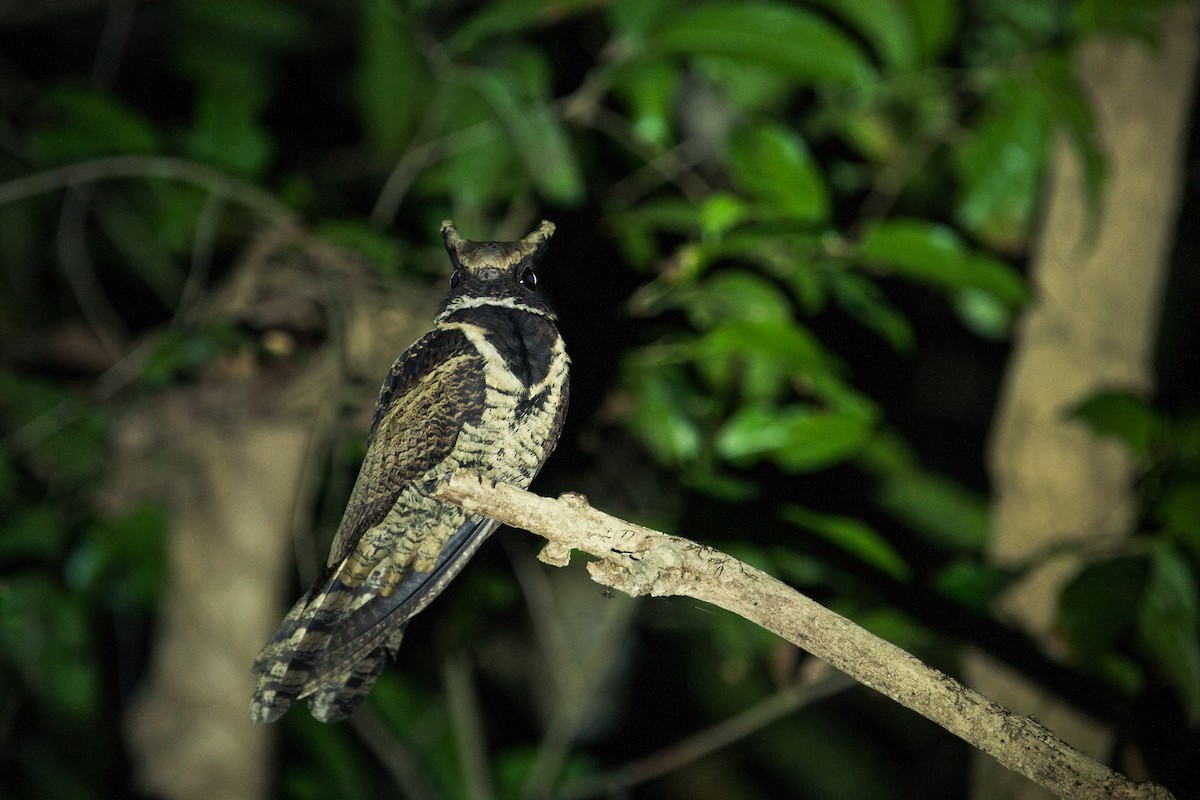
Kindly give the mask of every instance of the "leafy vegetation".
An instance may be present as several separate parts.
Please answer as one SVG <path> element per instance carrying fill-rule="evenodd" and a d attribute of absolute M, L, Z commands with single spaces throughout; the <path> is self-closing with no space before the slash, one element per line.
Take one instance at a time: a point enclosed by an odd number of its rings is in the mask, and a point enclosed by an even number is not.
<path fill-rule="evenodd" d="M 611 471 L 625 473 L 588 495 L 618 505 L 657 487 L 636 514 L 744 557 L 949 670 L 978 631 L 1017 647 L 1023 638 L 987 620 L 986 606 L 1017 574 L 983 562 L 989 520 L 979 455 L 990 404 L 960 382 L 958 363 L 983 361 L 993 391 L 1010 328 L 1031 296 L 1023 274 L 1051 144 L 1064 136 L 1083 159 L 1089 197 L 1104 185 L 1104 159 L 1071 66 L 1075 47 L 1097 33 L 1149 38 L 1163 4 L 1113 0 L 835 0 L 686 3 L 678 0 L 496 0 L 481 4 L 372 0 L 338 4 L 273 0 L 171 0 L 121 11 L 87 8 L 0 32 L 9 63 L 0 156 L 0 442 L 0 730 L 6 797 L 128 797 L 128 759 L 116 727 L 142 671 L 164 572 L 170 509 L 102 510 L 107 436 L 130 399 L 186 383 L 208 362 L 249 345 L 242 331 L 183 324 L 263 224 L 295 220 L 373 260 L 386 280 L 442 279 L 433 236 L 445 217 L 474 238 L 518 236 L 541 215 L 561 224 L 547 280 L 575 354 L 575 400 L 567 441 L 543 480 L 564 490 Z M 1200 423 L 1193 409 L 1159 409 L 1132 395 L 1106 394 L 1079 407 L 1079 419 L 1126 445 L 1142 466 L 1142 520 L 1126 551 L 1093 563 L 1063 593 L 1059 618 L 1073 673 L 1106 697 L 1090 709 L 1114 722 L 1149 697 L 1185 738 L 1200 724 Z M 610 652 L 614 688 L 557 763 L 540 750 L 539 692 L 495 665 L 480 667 L 491 774 L 497 797 L 522 797 L 536 771 L 556 763 L 551 786 L 568 788 L 740 711 L 795 682 L 795 654 L 736 618 L 656 605 Z M 663 780 L 687 796 L 952 797 L 962 793 L 965 753 L 924 726 L 863 694 L 846 692 Z M 429 615 L 440 636 L 412 642 L 371 695 L 383 727 L 407 749 L 436 796 L 469 796 L 442 678 L 431 665 L 471 644 L 530 670 L 511 650 L 534 649 L 507 567 L 481 558 Z M 279 797 L 391 796 L 388 777 L 349 729 L 316 725 L 301 709 L 285 719 Z M 939 416 L 924 405 L 960 390 L 969 398 Z"/>

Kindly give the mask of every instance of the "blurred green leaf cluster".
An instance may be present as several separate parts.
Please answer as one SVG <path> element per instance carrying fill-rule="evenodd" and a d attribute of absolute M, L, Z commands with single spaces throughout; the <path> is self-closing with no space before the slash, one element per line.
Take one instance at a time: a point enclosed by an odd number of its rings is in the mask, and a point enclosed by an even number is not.
<path fill-rule="evenodd" d="M 1127 448 L 1140 467 L 1140 516 L 1146 526 L 1126 546 L 1127 552 L 1090 563 L 1063 592 L 1058 621 L 1076 659 L 1084 668 L 1105 675 L 1135 693 L 1147 681 L 1147 669 L 1176 689 L 1191 724 L 1200 724 L 1200 595 L 1196 566 L 1200 561 L 1200 416 L 1194 412 L 1175 415 L 1156 410 L 1134 392 L 1099 392 L 1074 409 L 1074 416 L 1099 436 L 1114 439 Z"/>
<path fill-rule="evenodd" d="M 116 767 L 102 749 L 85 746 L 86 737 L 111 728 L 111 705 L 104 692 L 109 679 L 105 637 L 96 623 L 104 616 L 119 618 L 134 628 L 153 616 L 165 572 L 166 517 L 161 509 L 141 506 L 108 518 L 97 513 L 83 499 L 103 474 L 108 420 L 105 410 L 82 406 L 80 398 L 52 383 L 0 370 L 0 429 L 7 433 L 0 453 L 0 503 L 6 511 L 0 519 L 0 681 L 8 721 L 24 733 L 14 745 L 6 746 L 2 762 L 8 778 L 4 796 L 87 797 L 100 781 L 115 777 Z"/>

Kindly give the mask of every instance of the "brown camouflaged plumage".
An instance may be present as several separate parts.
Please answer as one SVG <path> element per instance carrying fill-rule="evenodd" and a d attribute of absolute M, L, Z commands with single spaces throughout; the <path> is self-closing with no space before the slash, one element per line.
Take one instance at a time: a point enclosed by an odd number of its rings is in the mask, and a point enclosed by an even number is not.
<path fill-rule="evenodd" d="M 467 242 L 448 221 L 442 231 L 455 270 L 450 293 L 430 332 L 401 354 L 384 381 L 370 432 L 367 452 L 322 577 L 291 610 L 257 659 L 253 670 L 258 682 L 249 710 L 255 724 L 277 720 L 295 700 L 308 697 L 313 715 L 324 722 L 346 718 L 361 703 L 386 662 L 397 651 L 408 621 L 440 593 L 497 525 L 492 521 L 429 497 L 438 480 L 457 470 L 470 470 L 504 483 L 527 487 L 556 444 L 568 405 L 568 360 L 553 314 L 532 288 L 536 281 L 535 268 L 555 227 L 547 221 L 519 243 Z"/>

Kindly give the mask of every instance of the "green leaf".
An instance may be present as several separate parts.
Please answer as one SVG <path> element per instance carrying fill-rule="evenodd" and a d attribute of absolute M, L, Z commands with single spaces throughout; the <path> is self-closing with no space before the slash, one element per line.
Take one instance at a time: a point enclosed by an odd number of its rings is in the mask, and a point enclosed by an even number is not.
<path fill-rule="evenodd" d="M 70 532 L 66 524 L 64 509 L 48 505 L 32 505 L 9 510 L 9 518 L 0 524 L 0 564 L 7 562 L 37 561 L 45 563 L 55 563 L 65 550 Z"/>
<path fill-rule="evenodd" d="M 819 535 L 831 543 L 854 555 L 864 562 L 901 581 L 908 581 L 911 577 L 911 570 L 898 551 L 876 530 L 861 520 L 851 517 L 822 514 L 790 503 L 781 509 L 780 515 L 786 520 Z"/>
<path fill-rule="evenodd" d="M 714 192 L 705 199 L 700 208 L 700 225 L 703 234 L 708 237 L 717 237 L 744 221 L 752 214 L 752 209 L 742 200 L 728 192 Z"/>
<path fill-rule="evenodd" d="M 307 21 L 303 13 L 288 3 L 274 0 L 204 0 L 200 2 L 184 2 L 175 4 L 172 9 L 179 15 L 175 29 L 179 32 L 170 43 L 172 57 L 179 70 L 200 87 L 214 84 L 253 86 L 271 84 L 275 60 L 280 53 L 295 50 L 302 45 L 307 34 Z"/>
<path fill-rule="evenodd" d="M 745 397 L 755 399 L 774 399 L 788 384 L 830 374 L 833 363 L 816 338 L 804 327 L 790 320 L 776 319 L 772 320 L 738 320 L 722 323 L 691 344 L 688 350 L 697 367 L 714 386 L 724 388 L 737 387 Z"/>
<path fill-rule="evenodd" d="M 1041 61 L 1037 72 L 1046 95 L 1046 105 L 1050 108 L 1051 123 L 1065 131 L 1083 167 L 1083 186 L 1091 216 L 1087 223 L 1093 227 L 1100 224 L 1100 203 L 1102 190 L 1107 173 L 1107 158 L 1104 146 L 1099 138 L 1095 114 L 1090 100 L 1082 89 L 1076 76 L 1074 60 L 1066 56 L 1056 59 L 1046 58 Z"/>
<path fill-rule="evenodd" d="M 612 219 L 620 231 L 636 230 L 640 233 L 652 234 L 656 232 L 671 233 L 685 236 L 693 234 L 699 224 L 699 209 L 692 203 L 677 197 L 667 197 L 660 199 L 650 199 L 638 204 L 635 210 L 617 212 Z"/>
<path fill-rule="evenodd" d="M 1124 557 L 1091 564 L 1076 576 L 1063 590 L 1059 603 L 1058 626 L 1066 637 L 1077 659 L 1084 663 L 1098 662 L 1116 646 L 1122 636 L 1135 622 L 1142 599 L 1150 580 L 1150 563 L 1144 557 Z"/>
<path fill-rule="evenodd" d="M 1071 417 L 1085 422 L 1097 436 L 1115 438 L 1121 441 L 1136 455 L 1144 457 L 1149 454 L 1164 425 L 1155 410 L 1149 406 L 1145 400 L 1132 392 L 1118 392 L 1114 391 L 1095 394 L 1082 402 L 1070 412 Z"/>
<path fill-rule="evenodd" d="M 6 508 L 15 508 L 18 504 L 19 477 L 16 463 L 14 463 L 13 454 L 0 455 L 0 505 Z"/>
<path fill-rule="evenodd" d="M 846 614 L 858 624 L 871 633 L 911 652 L 918 652 L 934 643 L 936 639 L 931 631 L 912 617 L 897 608 L 885 606 L 875 608 L 857 609 Z"/>
<path fill-rule="evenodd" d="M 672 140 L 672 121 L 680 73 L 674 66 L 662 61 L 644 61 L 632 64 L 618 72 L 613 84 L 613 92 L 623 99 L 628 109 L 633 132 L 637 138 L 660 148 L 666 147 Z"/>
<path fill-rule="evenodd" d="M 1007 265 L 991 257 L 970 250 L 951 228 L 917 219 L 891 219 L 882 221 L 867 229 L 857 251 L 858 258 L 866 263 L 885 267 L 904 277 L 957 291 L 974 290 L 985 292 L 998 302 L 1009 307 L 1019 306 L 1026 301 L 1028 294 L 1025 282 Z"/>
<path fill-rule="evenodd" d="M 504 79 L 493 71 L 479 71 L 471 74 L 471 83 L 486 100 L 512 141 L 529 175 L 542 194 L 552 202 L 574 205 L 583 199 L 585 192 L 581 170 L 561 120 L 545 100 L 521 97 L 513 81 Z"/>
<path fill-rule="evenodd" d="M 884 294 L 875 283 L 859 275 L 844 271 L 834 271 L 829 274 L 829 284 L 838 306 L 879 335 L 899 352 L 906 353 L 911 351 L 915 343 L 915 335 L 909 321 L 887 301 Z"/>
<path fill-rule="evenodd" d="M 915 67 L 920 57 L 916 25 L 917 21 L 905 0 L 817 0 L 816 4 L 824 7 L 845 21 L 857 34 L 870 43 L 882 62 L 892 68 L 905 69 Z"/>
<path fill-rule="evenodd" d="M 780 578 L 795 586 L 817 586 L 828 585 L 832 569 L 828 563 L 790 547 L 780 547 L 772 550 L 771 557 Z"/>
<path fill-rule="evenodd" d="M 445 134 L 459 140 L 463 144 L 443 160 L 422 171 L 414 188 L 431 201 L 442 203 L 448 195 L 460 218 L 470 211 L 476 211 L 498 201 L 509 202 L 513 197 L 528 191 L 529 183 L 515 146 L 481 97 L 467 86 L 456 84 L 445 86 L 447 118 L 456 124 Z"/>
<path fill-rule="evenodd" d="M 182 15 L 186 35 L 198 36 L 209 43 L 222 42 L 225 46 L 224 55 L 228 56 L 230 50 L 258 53 L 293 50 L 302 45 L 307 34 L 305 14 L 284 0 L 203 0 L 199 2 L 180 2 L 177 7 Z"/>
<path fill-rule="evenodd" d="M 176 200 L 182 195 L 189 199 L 211 197 L 196 187 L 162 181 L 129 186 L 125 196 L 133 202 L 125 202 L 123 198 L 113 198 L 94 210 L 106 236 L 120 253 L 118 265 L 144 283 L 167 306 L 177 302 L 186 279 L 180 267 L 190 252 L 195 240 L 197 219 L 203 204 Z M 214 200 L 208 211 L 220 211 L 221 203 Z"/>
<path fill-rule="evenodd" d="M 377 681 L 367 701 L 373 710 L 379 714 L 382 722 L 394 733 L 405 738 L 423 728 L 427 731 L 426 735 L 440 738 L 448 734 L 446 730 L 446 706 L 438 702 L 438 697 L 425 689 L 418 683 L 399 671 L 385 671 Z"/>
<path fill-rule="evenodd" d="M 572 15 L 595 10 L 595 0 L 556 0 L 552 3 L 545 0 L 492 0 L 460 27 L 444 44 L 447 52 L 461 56 L 480 49 L 487 39 L 495 37 L 510 37 L 521 32 L 551 24 L 559 23 Z"/>
<path fill-rule="evenodd" d="M 780 125 L 765 123 L 736 133 L 732 138 L 729 147 L 730 168 L 734 181 L 748 194 L 787 215 L 805 221 L 822 222 L 827 220 L 830 212 L 830 201 L 823 177 L 803 140 L 793 131 Z"/>
<path fill-rule="evenodd" d="M 104 409 L 93 402 L 84 402 L 58 383 L 22 376 L 0 370 L 0 417 L 12 431 L 27 426 L 44 431 L 37 439 L 37 447 L 25 456 L 55 489 L 69 493 L 75 492 L 98 477 L 105 465 L 109 419 Z"/>
<path fill-rule="evenodd" d="M 196 159 L 235 174 L 257 178 L 266 169 L 274 152 L 274 140 L 259 120 L 267 96 L 260 85 L 241 82 L 231 84 L 214 82 L 202 90 L 195 106 L 195 117 L 187 136 L 187 148 L 190 155 Z"/>
<path fill-rule="evenodd" d="M 952 550 L 978 553 L 986 542 L 990 527 L 988 508 L 985 500 L 947 478 L 925 473 L 899 474 L 884 481 L 878 496 L 879 505 L 931 542 Z"/>
<path fill-rule="evenodd" d="M 702 437 L 694 418 L 701 409 L 696 408 L 696 400 L 687 380 L 677 368 L 650 367 L 631 357 L 623 368 L 624 384 L 630 387 L 636 399 L 633 412 L 627 420 L 630 428 L 662 463 L 685 465 L 695 462 L 701 453 Z"/>
<path fill-rule="evenodd" d="M 99 710 L 100 684 L 88 634 L 87 610 L 78 598 L 66 592 L 54 581 L 38 576 L 17 576 L 0 582 L 0 662 L 7 670 L 15 669 L 26 689 L 51 713 L 64 715 L 72 719 L 83 719 L 93 716 Z"/>
<path fill-rule="evenodd" d="M 966 256 L 965 271 L 969 283 L 966 290 L 977 290 L 988 294 L 1000 303 L 1010 308 L 1020 307 L 1029 301 L 1030 294 L 1026 281 L 1008 264 L 984 253 L 968 250 Z"/>
<path fill-rule="evenodd" d="M 1156 516 L 1163 524 L 1169 533 L 1176 536 L 1190 547 L 1195 558 L 1200 559 L 1200 483 L 1193 479 L 1167 489 L 1155 507 Z"/>
<path fill-rule="evenodd" d="M 1029 76 L 1009 80 L 987 98 L 978 117 L 970 122 L 966 137 L 954 150 L 954 161 L 961 187 L 957 207 L 957 219 L 967 229 L 996 249 L 1014 251 L 1024 249 L 1032 213 L 1040 194 L 1050 132 L 1050 113 L 1042 87 Z"/>
<path fill-rule="evenodd" d="M 915 453 L 910 445 L 892 429 L 880 428 L 860 454 L 857 463 L 868 473 L 879 479 L 887 480 L 898 474 L 920 472 L 921 468 Z"/>
<path fill-rule="evenodd" d="M 661 23 L 667 13 L 671 13 L 678 4 L 678 0 L 613 0 L 606 3 L 609 22 L 614 32 L 631 42 L 639 42 L 656 27 Z"/>
<path fill-rule="evenodd" d="M 195 377 L 211 362 L 222 355 L 233 352 L 247 343 L 247 335 L 230 327 L 218 326 L 196 330 L 187 330 L 180 328 L 169 328 L 155 338 L 153 345 L 141 366 L 141 381 L 149 389 L 162 389 L 174 381 Z"/>
<path fill-rule="evenodd" d="M 1078 0 L 1073 5 L 1079 35 L 1133 36 L 1152 46 L 1157 46 L 1161 35 L 1160 25 L 1163 13 L 1169 7 L 1178 4 L 1178 0 L 1141 0 L 1135 3 L 1124 0 Z"/>
<path fill-rule="evenodd" d="M 958 27 L 959 19 L 959 4 L 954 0 L 907 0 L 907 4 L 913 17 L 914 25 L 923 63 L 933 63 L 951 41 Z"/>
<path fill-rule="evenodd" d="M 1014 308 L 1000 301 L 994 294 L 977 289 L 969 288 L 960 292 L 956 298 L 955 307 L 961 320 L 970 331 L 981 337 L 996 340 L 1006 339 L 1010 334 L 1014 318 Z"/>
<path fill-rule="evenodd" d="M 718 432 L 715 444 L 718 455 L 734 463 L 748 464 L 765 458 L 772 461 L 787 472 L 804 472 L 820 470 L 846 460 L 854 455 L 868 439 L 874 425 L 874 416 L 855 410 L 819 410 L 809 406 L 792 405 L 779 408 L 747 406 L 734 413 Z"/>
<path fill-rule="evenodd" d="M 703 280 L 694 288 L 677 291 L 671 302 L 684 308 L 692 325 L 701 330 L 710 330 L 722 323 L 737 322 L 784 324 L 792 322 L 791 306 L 787 298 L 775 285 L 752 273 L 744 271 L 728 271 L 717 273 Z"/>
<path fill-rule="evenodd" d="M 1175 550 L 1167 545 L 1153 548 L 1151 555 L 1151 577 L 1138 612 L 1138 628 L 1143 646 L 1159 670 L 1174 686 L 1179 694 L 1191 725 L 1200 724 L 1200 598 L 1195 577 L 1186 560 Z"/>
<path fill-rule="evenodd" d="M 973 561 L 959 560 L 946 566 L 938 572 L 935 583 L 938 591 L 965 606 L 980 611 L 986 611 L 994 600 L 1022 574 L 1019 570 L 981 564 Z"/>
<path fill-rule="evenodd" d="M 42 111 L 49 121 L 47 126 L 36 130 L 31 134 L 26 151 L 30 161 L 39 166 L 51 166 L 111 155 L 155 152 L 161 148 L 161 136 L 153 123 L 139 112 L 109 93 L 98 90 L 62 87 L 48 90 L 42 99 Z"/>
<path fill-rule="evenodd" d="M 647 38 L 647 54 L 719 55 L 768 66 L 803 84 L 828 81 L 863 87 L 875 81 L 875 71 L 860 47 L 839 29 L 817 14 L 802 8 L 778 4 L 714 3 L 669 15 L 661 26 Z"/>
<path fill-rule="evenodd" d="M 859 255 L 864 261 L 888 266 L 901 274 L 928 282 L 959 286 L 967 284 L 965 264 L 966 254 L 962 242 L 952 229 L 935 223 L 912 219 L 894 219 L 882 221 L 868 228 L 860 246 Z"/>
<path fill-rule="evenodd" d="M 829 268 L 820 255 L 826 246 L 824 233 L 791 232 L 793 220 L 782 221 L 788 230 L 782 231 L 764 207 L 744 205 L 745 221 L 732 230 L 712 239 L 713 260 L 730 259 L 755 264 L 789 291 L 802 310 L 810 314 L 816 314 L 823 309 L 827 301 L 827 275 Z"/>
<path fill-rule="evenodd" d="M 382 273 L 392 275 L 402 272 L 403 259 L 401 245 L 398 239 L 359 219 L 332 220 L 328 219 L 317 223 L 316 232 L 321 236 L 342 246 L 359 252 L 376 265 Z"/>
<path fill-rule="evenodd" d="M 430 72 L 414 41 L 416 31 L 397 4 L 376 0 L 369 0 L 360 4 L 362 14 L 358 60 L 355 76 L 355 96 L 357 110 L 366 134 L 366 142 L 374 153 L 394 157 L 403 153 L 415 132 L 430 96 L 433 84 Z"/>
<path fill-rule="evenodd" d="M 516 798 L 529 796 L 528 789 L 533 770 L 543 763 L 540 751 L 531 745 L 510 745 L 494 759 L 493 771 L 495 776 L 496 796 L 500 798 Z M 572 753 L 564 755 L 562 762 L 556 766 L 558 771 L 555 776 L 562 780 L 564 785 L 579 781 L 586 776 L 597 774 L 596 763 L 586 755 Z"/>
<path fill-rule="evenodd" d="M 64 571 L 67 582 L 73 589 L 92 594 L 114 613 L 144 612 L 153 610 L 166 574 L 166 547 L 167 519 L 163 509 L 143 505 L 118 517 L 97 523 L 88 529 L 84 538 L 68 559 Z"/>
<path fill-rule="evenodd" d="M 778 110 L 795 91 L 794 82 L 783 73 L 762 64 L 719 55 L 701 55 L 693 58 L 689 67 L 704 84 L 711 84 L 713 90 L 704 89 L 701 102 L 710 103 L 713 113 L 733 119 L 777 118 Z M 694 119 L 703 115 L 694 108 L 688 114 Z M 680 66 L 667 59 L 661 59 L 678 70 Z M 693 93 L 687 99 L 693 103 L 699 98 Z"/>

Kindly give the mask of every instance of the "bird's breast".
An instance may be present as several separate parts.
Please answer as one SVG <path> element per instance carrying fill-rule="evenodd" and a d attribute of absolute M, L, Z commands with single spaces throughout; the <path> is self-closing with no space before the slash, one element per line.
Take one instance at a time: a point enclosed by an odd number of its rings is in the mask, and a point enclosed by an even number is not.
<path fill-rule="evenodd" d="M 556 441 L 558 411 L 566 400 L 566 387 L 569 362 L 562 340 L 551 322 L 536 318 L 530 325 L 496 327 L 467 322 L 455 322 L 448 325 L 460 329 L 482 357 L 486 384 L 481 413 L 477 421 L 465 425 L 448 460 L 441 467 L 474 471 L 498 481 L 525 488 L 530 484 Z"/>

